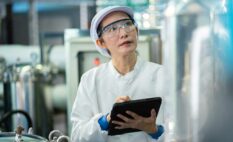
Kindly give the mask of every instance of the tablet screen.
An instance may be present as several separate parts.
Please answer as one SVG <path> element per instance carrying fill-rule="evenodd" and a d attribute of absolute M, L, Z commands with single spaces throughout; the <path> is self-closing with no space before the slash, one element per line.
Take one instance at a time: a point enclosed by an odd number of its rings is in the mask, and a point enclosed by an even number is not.
<path fill-rule="evenodd" d="M 115 103 L 113 106 L 111 113 L 111 119 L 109 125 L 108 135 L 117 135 L 132 132 L 141 131 L 137 129 L 126 128 L 128 129 L 116 129 L 114 128 L 118 125 L 112 123 L 112 120 L 120 121 L 124 121 L 117 117 L 117 114 L 121 114 L 125 116 L 130 118 L 131 117 L 127 114 L 126 113 L 127 110 L 134 112 L 139 115 L 140 115 L 144 117 L 150 117 L 151 113 L 151 109 L 152 111 L 153 107 L 158 115 L 159 110 L 162 100 L 160 97 L 156 97 L 152 98 L 149 98 L 137 100 L 132 100 L 127 102 L 119 103 Z"/>

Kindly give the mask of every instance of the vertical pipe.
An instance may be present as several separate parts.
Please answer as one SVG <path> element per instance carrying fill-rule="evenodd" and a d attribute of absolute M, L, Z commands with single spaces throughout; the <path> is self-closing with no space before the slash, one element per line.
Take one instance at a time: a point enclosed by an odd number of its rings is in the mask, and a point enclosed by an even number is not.
<path fill-rule="evenodd" d="M 29 44 L 32 45 L 39 45 L 39 37 L 38 22 L 38 15 L 36 7 L 36 1 L 34 0 L 29 0 L 29 14 L 28 12 L 29 16 L 28 14 L 29 18 Z"/>
<path fill-rule="evenodd" d="M 7 72 L 4 73 L 3 86 L 3 91 L 4 107 L 4 114 L 8 112 L 12 111 L 11 90 L 10 74 Z M 5 124 L 5 127 L 6 131 L 11 131 L 12 125 L 12 118 L 11 118 L 7 120 Z"/>
<path fill-rule="evenodd" d="M 13 16 L 12 7 L 12 3 L 7 3 L 6 6 L 6 43 L 9 44 L 13 44 Z"/>
<path fill-rule="evenodd" d="M 85 30 L 89 29 L 88 28 L 88 4 L 85 2 L 81 2 L 80 5 L 80 29 Z"/>

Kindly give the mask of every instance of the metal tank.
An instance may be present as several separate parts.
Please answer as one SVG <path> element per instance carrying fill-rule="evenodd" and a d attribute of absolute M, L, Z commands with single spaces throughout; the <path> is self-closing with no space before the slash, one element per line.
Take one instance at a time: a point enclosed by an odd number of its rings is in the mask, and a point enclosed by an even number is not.
<path fill-rule="evenodd" d="M 49 69 L 46 67 L 39 64 L 35 65 L 34 64 L 30 65 L 26 64 L 14 64 L 16 65 L 9 66 L 3 74 L 4 78 L 3 80 L 4 88 L 4 113 L 6 114 L 15 111 L 19 110 L 23 111 L 28 114 L 33 121 L 33 131 L 37 134 L 43 136 L 47 136 L 50 130 L 52 130 L 52 121 L 51 110 L 48 109 L 47 105 L 47 101 L 45 98 L 45 85 L 49 82 L 50 78 Z M 5 126 L 5 131 L 11 131 L 18 125 L 22 125 L 25 129 L 29 129 L 29 126 L 25 117 L 19 114 L 15 114 L 10 117 L 4 122 Z M 36 57 L 31 57 L 34 58 Z"/>
<path fill-rule="evenodd" d="M 228 7 L 220 6 L 225 1 L 218 1 L 219 7 L 211 7 L 205 4 L 207 1 L 191 0 L 172 0 L 169 3 L 165 11 L 164 25 L 162 34 L 163 46 L 163 61 L 165 72 L 165 84 L 166 88 L 164 89 L 165 99 L 165 142 L 208 142 L 206 141 L 216 142 L 221 141 L 228 142 L 232 141 L 233 127 L 230 119 L 233 118 L 233 112 L 226 111 L 233 107 L 232 82 L 232 64 L 233 62 L 232 57 L 233 52 L 229 53 L 233 49 L 231 44 L 232 40 L 232 22 L 229 22 L 231 16 L 233 12 L 221 10 Z M 229 6 L 233 3 L 228 0 Z"/>
<path fill-rule="evenodd" d="M 219 142 L 217 141 L 231 142 L 233 138 L 233 125 L 232 120 L 233 116 L 233 112 L 228 110 L 233 107 L 233 46 L 233 0 L 219 0 L 219 4 L 214 8 L 212 12 L 211 27 L 211 34 L 212 46 L 214 50 L 214 71 L 213 69 L 214 75 L 214 95 L 211 96 L 208 101 L 210 100 L 209 107 L 208 120 L 205 124 L 205 126 L 201 132 L 206 135 L 201 135 L 201 141 L 208 141 Z"/>
<path fill-rule="evenodd" d="M 27 105 L 24 106 L 24 109 L 27 110 L 34 121 L 34 128 L 33 128 L 35 133 L 42 136 L 46 137 L 51 129 L 52 131 L 52 112 L 51 108 L 48 107 L 48 100 L 44 99 L 46 98 L 45 94 L 45 88 L 46 86 L 49 82 L 51 78 L 50 69 L 47 67 L 40 64 L 39 64 L 35 66 L 24 66 L 21 71 L 19 81 L 18 83 L 21 85 L 21 93 L 24 93 L 25 97 L 24 100 Z"/>
<path fill-rule="evenodd" d="M 29 128 L 29 130 L 28 133 L 24 133 L 24 128 L 20 125 L 16 128 L 15 132 L 0 132 L 0 141 L 9 142 L 23 142 L 21 141 L 28 142 L 49 142 L 46 139 L 37 135 L 32 134 L 32 133 Z M 6 116 L 9 116 L 14 113 L 20 112 L 24 114 L 26 114 L 27 118 L 31 121 L 29 117 L 26 113 L 27 112 L 19 111 L 13 111 L 13 113 L 7 113 L 10 114 Z M 0 123 L 2 123 L 4 119 L 5 118 L 6 119 L 8 118 L 6 117 L 4 117 L 1 121 Z"/>
<path fill-rule="evenodd" d="M 25 132 L 25 129 L 20 125 L 18 125 L 15 130 L 15 132 L 0 132 L 0 141 L 3 142 L 70 142 L 70 138 L 58 130 L 54 130 L 49 133 L 48 140 L 45 138 L 38 135 L 33 134 L 33 133 L 30 128 L 29 130 Z"/>

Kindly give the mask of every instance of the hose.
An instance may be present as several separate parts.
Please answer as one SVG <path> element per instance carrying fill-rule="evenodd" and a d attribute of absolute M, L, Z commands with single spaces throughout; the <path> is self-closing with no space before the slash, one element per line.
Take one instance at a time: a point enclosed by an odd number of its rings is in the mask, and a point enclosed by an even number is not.
<path fill-rule="evenodd" d="M 14 111 L 10 111 L 4 114 L 2 118 L 0 120 L 0 124 L 1 124 L 6 121 L 7 121 L 9 117 L 10 117 L 14 114 L 15 114 L 19 113 L 24 115 L 26 117 L 28 124 L 29 128 L 32 127 L 32 121 L 28 113 L 22 110 L 12 110 Z"/>

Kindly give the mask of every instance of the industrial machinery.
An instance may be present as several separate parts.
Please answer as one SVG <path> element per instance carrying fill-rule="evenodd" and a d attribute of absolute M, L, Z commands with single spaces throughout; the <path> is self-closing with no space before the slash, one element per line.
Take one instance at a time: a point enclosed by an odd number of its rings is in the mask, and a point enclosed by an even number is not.
<path fill-rule="evenodd" d="M 24 132 L 25 129 L 20 125 L 15 129 L 15 132 L 0 132 L 0 141 L 9 142 L 70 142 L 70 138 L 58 130 L 54 130 L 49 133 L 48 139 L 45 138 L 37 135 L 33 134 L 33 131 L 31 127 L 28 131 L 29 132 Z"/>
<path fill-rule="evenodd" d="M 59 130 L 52 130 L 55 128 L 53 124 L 53 103 L 60 104 L 61 100 L 59 96 L 60 92 L 65 92 L 65 87 L 57 87 L 53 86 L 53 82 L 56 82 L 57 77 L 57 67 L 57 62 L 53 63 L 54 66 L 50 65 L 44 65 L 40 64 L 40 52 L 39 47 L 32 46 L 12 45 L 2 45 L 0 49 L 0 80 L 2 91 L 0 91 L 1 96 L 0 100 L 1 104 L 0 116 L 0 141 L 17 141 L 15 142 L 24 141 L 57 142 L 68 142 L 70 138 L 62 133 L 66 132 L 62 128 L 62 132 Z M 57 50 L 54 50 L 52 55 L 57 54 Z M 62 98 L 64 103 L 67 100 Z M 49 134 L 48 141 L 46 138 Z M 63 104 L 64 108 L 66 106 Z M 16 126 L 17 130 L 15 131 Z M 55 57 L 51 57 L 52 59 Z M 64 51 L 63 56 L 64 58 Z"/>
<path fill-rule="evenodd" d="M 52 130 L 51 110 L 48 109 L 48 104 L 45 94 L 44 89 L 46 85 L 50 80 L 50 69 L 45 66 L 38 64 L 39 60 L 39 49 L 35 47 L 29 47 L 19 46 L 4 46 L 0 48 L 1 52 L 1 56 L 6 59 L 6 63 L 0 74 L 1 78 L 0 82 L 2 83 L 3 87 L 3 111 L 1 116 L 4 116 L 15 111 L 22 111 L 34 122 L 32 122 L 35 133 L 44 136 L 48 135 L 49 131 Z M 21 125 L 27 130 L 30 126 L 26 121 L 25 117 L 18 113 L 14 115 L 10 115 L 10 117 L 4 121 L 0 128 L 3 131 L 12 131 L 16 126 Z M 13 53 L 19 53 L 11 57 Z M 41 115 L 41 110 L 43 110 L 43 115 Z M 11 51 L 18 51 L 12 53 Z M 15 61 L 11 59 L 15 59 Z"/>

